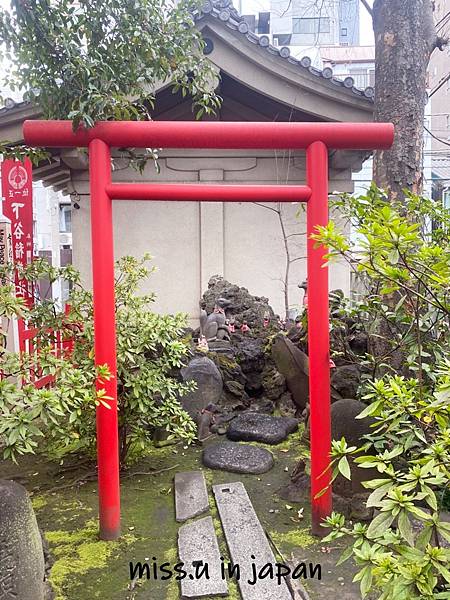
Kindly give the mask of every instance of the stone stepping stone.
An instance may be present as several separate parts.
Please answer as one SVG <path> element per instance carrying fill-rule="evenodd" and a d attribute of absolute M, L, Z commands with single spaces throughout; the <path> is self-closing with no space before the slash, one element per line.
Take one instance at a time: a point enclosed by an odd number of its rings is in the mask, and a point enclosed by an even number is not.
<path fill-rule="evenodd" d="M 207 446 L 204 450 L 202 456 L 203 464 L 208 468 L 221 470 L 238 473 L 260 474 L 268 471 L 272 468 L 274 461 L 272 453 L 266 449 L 250 445 L 240 444 L 233 442 L 224 441 Z"/>
<path fill-rule="evenodd" d="M 237 441 L 255 441 L 268 444 L 278 444 L 287 438 L 289 434 L 295 431 L 298 427 L 298 420 L 293 418 L 285 417 L 278 417 L 260 413 L 252 412 L 248 412 L 239 415 L 231 422 L 227 431 L 227 437 L 232 440 Z"/>
<path fill-rule="evenodd" d="M 13 481 L 0 479 L 0 600 L 43 600 L 46 595 L 44 587 L 45 570 L 44 555 L 41 536 L 28 492 L 23 486 Z"/>
<path fill-rule="evenodd" d="M 188 472 L 180 472 L 175 474 L 175 497 L 176 519 L 178 522 L 182 522 L 206 512 L 209 508 L 208 496 L 204 474 L 200 471 L 192 471 Z"/>
<path fill-rule="evenodd" d="M 178 547 L 180 561 L 184 563 L 184 569 L 188 576 L 181 580 L 181 599 L 198 598 L 213 596 L 228 596 L 228 586 L 226 580 L 222 579 L 220 553 L 217 539 L 212 518 L 209 516 L 181 526 L 178 532 Z M 198 578 L 195 576 L 203 573 L 203 567 L 208 564 L 208 571 L 209 579 L 206 578 L 206 574 Z"/>
<path fill-rule="evenodd" d="M 253 573 L 252 562 L 255 566 L 257 574 L 264 565 L 269 563 L 275 567 L 276 561 L 262 526 L 255 512 L 244 486 L 241 482 L 227 484 L 215 485 L 213 489 L 218 510 L 233 565 L 239 565 L 240 571 L 240 577 L 238 583 L 243 600 L 292 600 L 292 596 L 284 579 L 278 583 L 276 578 L 257 579 L 254 585 L 250 583 L 255 581 Z"/>

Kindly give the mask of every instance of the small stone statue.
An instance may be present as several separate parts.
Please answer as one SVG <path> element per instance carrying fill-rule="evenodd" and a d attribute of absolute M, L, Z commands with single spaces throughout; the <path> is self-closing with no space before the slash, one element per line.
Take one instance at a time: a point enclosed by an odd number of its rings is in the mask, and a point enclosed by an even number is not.
<path fill-rule="evenodd" d="M 199 338 L 198 343 L 198 350 L 204 352 L 208 352 L 209 350 L 208 342 L 207 341 L 205 337 L 206 336 L 201 335 Z"/>
<path fill-rule="evenodd" d="M 263 323 L 263 327 L 266 328 L 269 326 L 270 322 L 270 314 L 267 310 L 264 314 Z"/>
<path fill-rule="evenodd" d="M 304 290 L 304 294 L 303 301 L 302 303 L 305 308 L 307 308 L 308 302 L 307 284 L 307 280 L 306 280 L 299 284 L 298 285 L 299 288 Z"/>
<path fill-rule="evenodd" d="M 240 328 L 242 333 L 245 333 L 249 331 L 250 329 L 247 323 L 248 322 L 244 320 Z"/>
<path fill-rule="evenodd" d="M 229 306 L 230 302 L 224 298 L 219 298 L 216 302 L 213 313 L 208 316 L 204 309 L 201 310 L 200 319 L 200 332 L 201 336 L 205 337 L 207 342 L 221 340 L 230 341 L 230 334 L 229 329 L 226 323 L 227 319 L 225 313 L 226 308 Z"/>
<path fill-rule="evenodd" d="M 200 314 L 200 332 L 199 343 L 206 344 L 211 352 L 217 352 L 221 353 L 232 354 L 230 339 L 230 326 L 225 312 L 230 303 L 226 298 L 219 298 L 215 304 L 213 312 L 209 316 L 203 308 Z"/>
<path fill-rule="evenodd" d="M 234 317 L 230 318 L 228 326 L 228 327 L 230 334 L 233 333 L 235 333 L 236 323 Z"/>

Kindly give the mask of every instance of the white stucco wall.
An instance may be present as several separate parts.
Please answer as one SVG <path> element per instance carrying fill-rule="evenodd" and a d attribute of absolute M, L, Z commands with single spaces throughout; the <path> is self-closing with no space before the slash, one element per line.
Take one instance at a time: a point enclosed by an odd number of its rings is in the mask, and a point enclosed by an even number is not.
<path fill-rule="evenodd" d="M 231 282 L 247 287 L 252 294 L 266 296 L 277 313 L 284 314 L 283 286 L 281 280 L 284 274 L 286 259 L 278 216 L 271 210 L 254 204 L 234 203 L 115 201 L 114 214 L 115 256 L 130 254 L 138 257 L 147 252 L 152 253 L 157 269 L 142 289 L 157 293 L 155 309 L 161 312 L 183 311 L 189 314 L 193 325 L 197 322 L 199 310 L 198 303 L 211 275 L 222 275 Z M 187 151 L 183 154 L 167 151 L 161 160 L 161 175 L 156 175 L 152 166 L 148 166 L 144 175 L 145 180 L 198 182 L 213 181 L 221 183 L 305 183 L 304 160 L 302 155 L 273 157 L 273 153 L 260 152 L 252 157 L 241 150 L 232 153 Z M 77 199 L 81 209 L 73 211 L 73 258 L 75 266 L 79 268 L 86 283 L 91 285 L 90 243 L 90 203 L 88 192 L 87 172 L 82 172 L 73 181 L 79 195 Z M 306 232 L 304 210 L 297 217 L 298 205 L 283 204 L 283 218 L 288 234 Z M 290 302 L 292 306 L 298 305 L 301 297 L 297 285 L 306 278 L 306 260 L 302 259 L 292 263 L 290 281 Z M 349 291 L 349 272 L 345 265 L 332 265 L 330 287 Z M 330 182 L 330 190 L 351 191 L 350 174 L 339 172 Z M 293 258 L 306 255 L 306 236 L 295 236 L 288 238 Z M 137 181 L 140 177 L 136 172 L 126 169 L 113 172 L 116 181 Z"/>

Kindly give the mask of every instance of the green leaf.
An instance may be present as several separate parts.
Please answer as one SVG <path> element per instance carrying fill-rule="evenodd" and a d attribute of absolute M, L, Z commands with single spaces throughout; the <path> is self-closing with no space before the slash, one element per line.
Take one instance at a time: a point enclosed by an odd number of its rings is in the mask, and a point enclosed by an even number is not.
<path fill-rule="evenodd" d="M 410 546 L 413 547 L 414 545 L 414 537 L 410 521 L 408 515 L 407 511 L 401 511 L 398 516 L 398 528 L 400 533 Z"/>
<path fill-rule="evenodd" d="M 344 456 L 339 460 L 338 465 L 338 469 L 341 474 L 347 479 L 350 480 L 351 478 L 351 472 L 347 457 L 345 456 Z"/>
<path fill-rule="evenodd" d="M 367 508 L 375 507 L 379 506 L 381 500 L 393 486 L 393 484 L 390 480 L 389 482 L 383 485 L 376 489 L 372 492 L 367 500 L 366 505 Z"/>
<path fill-rule="evenodd" d="M 385 511 L 387 512 L 382 512 L 375 517 L 370 524 L 367 531 L 367 537 L 372 538 L 381 537 L 390 527 L 395 518 L 390 511 Z"/>
<path fill-rule="evenodd" d="M 353 554 L 353 546 L 349 546 L 343 551 L 336 564 L 337 567 L 341 564 L 342 564 L 348 560 Z"/>
<path fill-rule="evenodd" d="M 371 566 L 367 566 L 366 568 L 365 566 L 364 574 L 360 582 L 360 588 L 362 597 L 365 598 L 369 591 L 371 590 L 372 586 L 372 578 L 373 580 L 372 568 Z"/>

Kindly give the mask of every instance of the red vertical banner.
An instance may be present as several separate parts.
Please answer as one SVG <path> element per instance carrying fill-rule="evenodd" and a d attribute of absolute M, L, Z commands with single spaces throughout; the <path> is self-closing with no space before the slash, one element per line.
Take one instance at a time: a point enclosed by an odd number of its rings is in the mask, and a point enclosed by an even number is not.
<path fill-rule="evenodd" d="M 26 158 L 24 162 L 8 159 L 3 161 L 1 170 L 2 178 L 3 213 L 10 219 L 11 223 L 12 257 L 15 264 L 27 265 L 33 261 L 33 212 L 32 189 L 32 162 Z M 33 290 L 31 285 L 16 274 L 16 295 L 26 298 L 29 303 L 33 303 Z"/>

